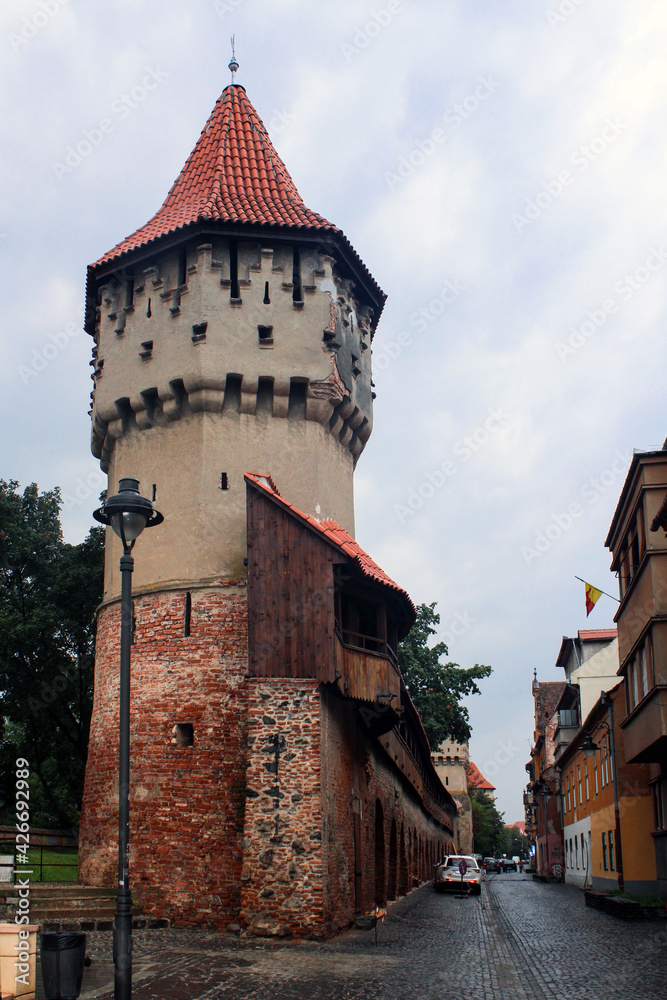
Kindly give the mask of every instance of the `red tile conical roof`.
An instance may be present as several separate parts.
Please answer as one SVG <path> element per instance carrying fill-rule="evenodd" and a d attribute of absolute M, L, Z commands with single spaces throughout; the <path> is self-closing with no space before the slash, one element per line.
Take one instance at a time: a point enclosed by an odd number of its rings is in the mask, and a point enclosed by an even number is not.
<path fill-rule="evenodd" d="M 146 224 L 109 251 L 94 264 L 94 268 L 199 221 L 213 220 L 222 222 L 313 229 L 339 234 L 340 230 L 321 216 L 306 207 L 285 165 L 277 153 L 265 128 L 242 86 L 233 83 L 222 92 L 195 147 L 157 214 Z"/>

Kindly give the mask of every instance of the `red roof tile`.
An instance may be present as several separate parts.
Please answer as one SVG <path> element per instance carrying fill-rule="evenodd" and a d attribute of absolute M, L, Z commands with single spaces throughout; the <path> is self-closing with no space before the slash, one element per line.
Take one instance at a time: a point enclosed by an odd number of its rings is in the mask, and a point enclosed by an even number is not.
<path fill-rule="evenodd" d="M 578 638 L 583 641 L 587 641 L 613 639 L 617 637 L 618 632 L 617 628 L 607 628 L 609 629 L 587 630 L 578 630 Z"/>
<path fill-rule="evenodd" d="M 305 206 L 287 169 L 273 146 L 265 128 L 242 86 L 233 83 L 223 91 L 195 147 L 157 214 L 147 223 L 100 258 L 93 268 L 199 221 L 214 220 L 225 222 L 323 230 L 333 233 L 341 232 L 334 225 Z"/>
<path fill-rule="evenodd" d="M 470 762 L 468 772 L 468 786 L 474 788 L 490 791 L 495 791 L 495 787 L 483 776 L 475 764 L 471 760 Z"/>
<path fill-rule="evenodd" d="M 257 487 L 305 523 L 356 562 L 359 569 L 367 577 L 391 589 L 406 602 L 412 614 L 416 619 L 416 610 L 412 601 L 407 592 L 400 587 L 383 571 L 342 526 L 332 519 L 318 521 L 310 515 L 304 513 L 282 497 L 276 485 L 269 475 L 246 472 L 244 476 L 246 481 Z"/>

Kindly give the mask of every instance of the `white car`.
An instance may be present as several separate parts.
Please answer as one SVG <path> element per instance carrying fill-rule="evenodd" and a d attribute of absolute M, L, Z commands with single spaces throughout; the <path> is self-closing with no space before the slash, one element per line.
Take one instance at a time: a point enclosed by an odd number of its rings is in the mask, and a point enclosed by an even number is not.
<path fill-rule="evenodd" d="M 482 874 L 477 860 L 474 856 L 460 855 L 450 855 L 436 866 L 434 876 L 434 887 L 437 892 L 458 891 L 464 888 L 467 892 L 479 895 L 481 891 L 481 882 Z"/>

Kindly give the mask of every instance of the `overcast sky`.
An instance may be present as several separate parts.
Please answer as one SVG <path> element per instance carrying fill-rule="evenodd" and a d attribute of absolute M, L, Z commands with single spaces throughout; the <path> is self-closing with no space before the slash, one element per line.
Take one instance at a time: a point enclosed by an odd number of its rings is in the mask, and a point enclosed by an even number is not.
<path fill-rule="evenodd" d="M 0 9 L 2 96 L 1 324 L 2 478 L 63 489 L 66 538 L 80 541 L 105 480 L 89 451 L 90 338 L 80 330 L 86 266 L 156 213 L 229 79 L 230 35 L 235 32 L 239 76 L 308 206 L 342 228 L 389 297 L 374 344 L 376 402 L 374 431 L 356 472 L 357 538 L 417 602 L 437 602 L 451 658 L 465 666 L 489 662 L 494 673 L 470 704 L 473 760 L 495 785 L 508 823 L 523 817 L 521 796 L 533 727 L 531 678 L 562 679 L 555 660 L 563 634 L 611 625 L 616 603 L 604 596 L 586 621 L 582 577 L 616 594 L 604 541 L 634 448 L 660 448 L 665 437 L 666 155 L 667 7 L 656 0 L 485 0 L 280 0 L 108 0 L 4 0 Z"/>

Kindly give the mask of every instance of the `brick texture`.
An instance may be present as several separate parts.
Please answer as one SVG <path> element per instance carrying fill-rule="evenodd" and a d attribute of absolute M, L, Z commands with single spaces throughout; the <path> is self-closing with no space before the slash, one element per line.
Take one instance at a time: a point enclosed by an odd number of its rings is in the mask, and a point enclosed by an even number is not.
<path fill-rule="evenodd" d="M 147 912 L 171 919 L 176 926 L 235 927 L 257 935 L 323 937 L 348 927 L 356 912 L 397 897 L 432 876 L 433 863 L 453 848 L 451 833 L 426 813 L 416 793 L 378 741 L 366 735 L 358 720 L 360 705 L 312 678 L 248 678 L 247 601 L 243 587 L 229 586 L 191 591 L 190 636 L 185 635 L 186 592 L 176 591 L 135 597 L 135 641 L 132 650 L 130 835 L 130 878 L 132 889 Z M 115 603 L 101 609 L 98 630 L 95 697 L 80 835 L 80 876 L 84 883 L 114 885 L 117 865 L 117 738 L 119 605 Z M 175 725 L 193 727 L 193 746 L 179 746 Z"/>
<path fill-rule="evenodd" d="M 131 886 L 146 910 L 181 925 L 223 926 L 238 915 L 244 802 L 245 700 L 244 677 L 247 665 L 247 600 L 242 587 L 192 591 L 190 636 L 184 635 L 186 593 L 176 591 L 135 598 L 135 641 L 132 649 L 131 712 L 130 860 Z M 115 884 L 117 860 L 118 681 L 120 608 L 117 602 L 101 609 L 98 628 L 95 691 L 80 833 L 80 878 L 89 885 Z M 189 747 L 179 747 L 172 731 L 176 724 L 193 725 L 194 743 Z"/>

